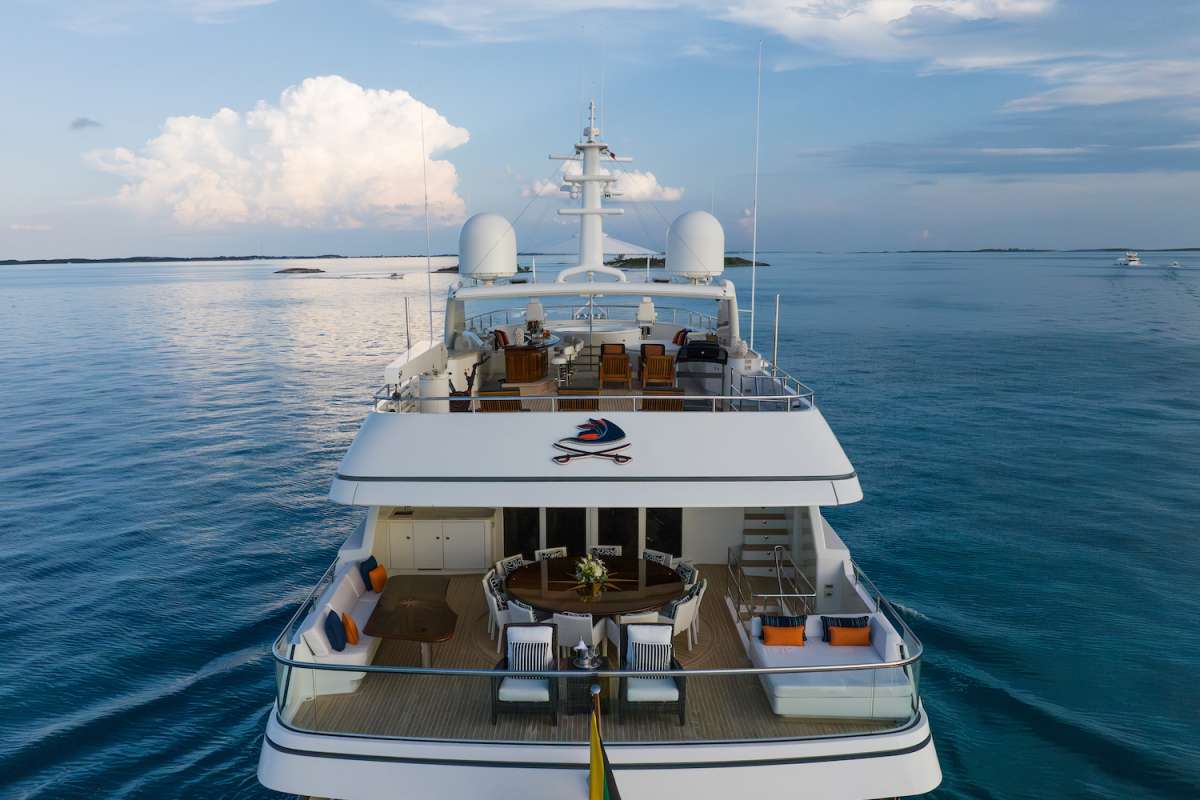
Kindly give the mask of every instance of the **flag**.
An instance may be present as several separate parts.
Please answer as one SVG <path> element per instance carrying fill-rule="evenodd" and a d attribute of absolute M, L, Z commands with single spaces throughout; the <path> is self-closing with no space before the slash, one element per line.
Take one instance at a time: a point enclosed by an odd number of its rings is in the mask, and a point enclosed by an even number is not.
<path fill-rule="evenodd" d="M 621 800 L 620 794 L 600 736 L 599 721 L 599 706 L 598 702 L 591 712 L 590 733 L 590 759 L 588 800 Z"/>

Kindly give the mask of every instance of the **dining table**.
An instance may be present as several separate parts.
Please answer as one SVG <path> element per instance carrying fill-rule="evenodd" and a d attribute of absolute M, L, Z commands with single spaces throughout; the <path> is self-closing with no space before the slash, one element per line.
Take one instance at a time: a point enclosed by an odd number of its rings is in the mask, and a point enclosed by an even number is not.
<path fill-rule="evenodd" d="M 608 569 L 608 575 L 597 593 L 574 577 L 578 556 L 568 556 L 525 564 L 508 575 L 505 584 L 509 595 L 537 609 L 549 612 L 589 613 L 594 617 L 608 617 L 657 610 L 683 595 L 685 587 L 680 577 L 671 567 L 636 557 L 600 557 Z"/>

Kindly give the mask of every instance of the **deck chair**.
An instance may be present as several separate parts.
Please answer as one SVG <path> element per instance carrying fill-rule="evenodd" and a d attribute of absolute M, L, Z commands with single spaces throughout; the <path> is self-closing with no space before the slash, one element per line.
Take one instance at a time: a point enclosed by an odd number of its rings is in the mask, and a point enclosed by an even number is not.
<path fill-rule="evenodd" d="M 559 411 L 593 411 L 599 409 L 599 399 L 600 389 L 596 386 L 575 386 L 573 387 L 559 387 L 557 391 L 558 396 L 557 407 Z"/>
<path fill-rule="evenodd" d="M 483 412 L 517 412 L 521 410 L 520 393 L 518 389 L 492 388 L 494 389 L 481 389 L 478 394 L 478 411 Z M 490 398 L 513 398 L 511 399 L 488 399 Z"/>
<path fill-rule="evenodd" d="M 513 670 L 546 671 L 557 670 L 557 633 L 554 624 L 532 623 L 510 623 L 503 628 L 504 656 L 496 666 L 496 670 Z M 502 676 L 495 676 L 491 679 L 492 691 L 491 724 L 496 725 L 499 713 L 515 712 L 547 714 L 553 726 L 558 726 L 558 680 L 550 678 Z"/>
<path fill-rule="evenodd" d="M 680 726 L 686 724 L 686 679 L 681 675 L 667 675 L 660 677 L 624 677 L 620 679 L 619 696 L 620 717 L 624 718 L 631 710 L 662 711 L 675 711 Z M 673 632 L 671 624 L 639 624 L 622 625 L 621 638 L 624 648 L 622 654 L 623 670 L 683 670 L 675 656 L 672 645 Z"/>
<path fill-rule="evenodd" d="M 683 389 L 675 387 L 669 388 L 647 388 L 643 390 L 643 396 L 641 402 L 641 411 L 684 411 Z"/>
<path fill-rule="evenodd" d="M 641 380 L 643 387 L 656 386 L 670 388 L 675 387 L 675 362 L 672 356 L 664 354 L 659 355 L 651 354 L 644 357 L 640 372 Z"/>
<path fill-rule="evenodd" d="M 629 360 L 624 344 L 618 343 L 606 343 L 601 346 L 599 380 L 601 388 L 605 388 L 612 384 L 623 386 L 627 389 L 631 389 L 632 375 Z"/>

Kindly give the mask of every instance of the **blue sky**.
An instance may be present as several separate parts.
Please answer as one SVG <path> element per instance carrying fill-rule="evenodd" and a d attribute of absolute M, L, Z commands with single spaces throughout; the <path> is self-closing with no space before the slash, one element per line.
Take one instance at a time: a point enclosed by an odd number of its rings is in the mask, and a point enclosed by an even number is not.
<path fill-rule="evenodd" d="M 424 250 L 422 166 L 428 177 L 435 251 L 453 251 L 463 215 L 492 210 L 516 219 L 520 247 L 529 251 L 565 239 L 574 229 L 557 221 L 553 153 L 566 152 L 579 133 L 585 99 L 605 93 L 605 137 L 617 152 L 636 157 L 621 185 L 626 216 L 607 224 L 614 235 L 659 248 L 667 222 L 687 208 L 713 208 L 726 226 L 730 249 L 748 247 L 747 209 L 751 205 L 755 56 L 761 40 L 764 60 L 759 233 L 761 249 L 861 249 L 1200 245 L 1200 4 L 1170 0 L 584 0 L 461 0 L 430 5 L 392 0 L 11 0 L 0 6 L 7 69 L 0 93 L 8 123 L 0 129 L 0 258 L 267 253 L 410 253 Z"/>

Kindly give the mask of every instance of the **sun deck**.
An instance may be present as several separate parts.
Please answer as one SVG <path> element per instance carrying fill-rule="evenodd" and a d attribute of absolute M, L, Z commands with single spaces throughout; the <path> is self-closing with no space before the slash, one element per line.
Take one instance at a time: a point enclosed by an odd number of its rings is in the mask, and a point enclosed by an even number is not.
<path fill-rule="evenodd" d="M 495 725 L 490 723 L 491 685 L 488 676 L 367 673 L 354 693 L 318 695 L 299 704 L 288 724 L 300 730 L 377 737 L 464 741 L 575 743 L 587 740 L 587 714 L 561 715 L 555 726 L 544 715 L 502 714 Z M 607 715 L 606 742 L 705 742 L 839 737 L 883 732 L 899 728 L 908 720 L 789 717 L 773 713 L 757 674 L 689 676 L 687 694 L 687 724 L 681 727 L 673 713 L 636 712 L 617 719 Z M 701 608 L 700 640 L 691 651 L 680 645 L 675 651 L 683 669 L 752 669 L 727 597 L 728 582 L 726 565 L 701 565 L 701 572 L 710 582 L 710 590 Z M 433 668 L 491 670 L 497 665 L 496 643 L 487 634 L 487 611 L 480 588 L 480 575 L 451 576 L 445 598 L 459 618 L 453 639 L 434 648 Z M 383 641 L 372 664 L 376 666 L 419 667 L 420 651 L 415 643 Z M 304 684 L 314 671 L 298 669 L 291 676 L 293 688 L 310 695 Z"/>

